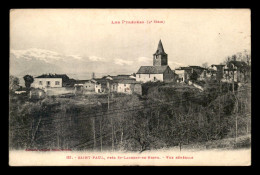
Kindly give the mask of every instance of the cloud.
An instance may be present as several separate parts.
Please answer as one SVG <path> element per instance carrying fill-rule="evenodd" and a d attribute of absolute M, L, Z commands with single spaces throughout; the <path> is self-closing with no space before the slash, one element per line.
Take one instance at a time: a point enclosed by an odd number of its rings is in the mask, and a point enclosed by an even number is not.
<path fill-rule="evenodd" d="M 181 66 L 185 66 L 183 65 L 185 64 L 177 62 L 169 61 L 169 65 L 170 64 Z"/>
<path fill-rule="evenodd" d="M 78 60 L 82 60 L 82 57 L 79 55 L 64 55 L 57 52 L 52 51 L 43 49 L 33 48 L 29 48 L 31 49 L 19 50 L 11 49 L 10 51 L 16 58 L 20 59 L 24 59 L 29 61 L 30 60 L 35 59 L 44 61 L 48 63 L 52 63 L 54 61 L 59 61 L 64 60 L 62 61 L 70 60 L 74 60 L 72 61 Z"/>
<path fill-rule="evenodd" d="M 130 61 L 117 58 L 118 59 L 114 59 L 115 63 L 115 64 L 122 65 L 132 65 L 133 63 L 133 61 Z"/>
<path fill-rule="evenodd" d="M 21 59 L 29 60 L 36 59 L 41 60 L 47 62 L 51 62 L 53 60 L 62 60 L 63 58 L 64 57 L 60 54 L 59 53 L 48 50 L 35 48 L 31 48 L 29 49 L 23 50 L 19 50 L 11 49 L 11 53 L 15 55 L 16 58 Z"/>
<path fill-rule="evenodd" d="M 177 62 L 169 61 L 168 60 L 168 65 L 173 69 L 175 69 L 179 67 L 186 66 L 185 64 Z"/>
<path fill-rule="evenodd" d="M 89 58 L 88 56 L 89 60 L 94 61 L 106 61 L 106 59 L 104 58 L 99 57 L 95 56 L 89 56 Z"/>
<path fill-rule="evenodd" d="M 137 60 L 139 62 L 143 62 L 141 63 L 145 62 L 146 63 L 154 61 L 151 59 L 153 58 L 143 57 L 138 57 Z"/>
<path fill-rule="evenodd" d="M 71 57 L 75 59 L 80 60 L 82 59 L 82 57 L 78 55 L 69 55 L 69 57 Z"/>

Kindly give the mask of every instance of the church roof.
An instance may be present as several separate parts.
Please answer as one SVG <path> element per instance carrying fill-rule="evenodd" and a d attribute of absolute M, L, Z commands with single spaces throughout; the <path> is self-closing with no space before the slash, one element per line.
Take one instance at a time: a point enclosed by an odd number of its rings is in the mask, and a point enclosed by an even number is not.
<path fill-rule="evenodd" d="M 153 54 L 156 55 L 166 55 L 166 52 L 165 54 L 164 49 L 161 41 L 160 39 L 158 46 L 158 47 L 155 53 Z"/>
<path fill-rule="evenodd" d="M 163 74 L 165 71 L 169 66 L 141 66 L 138 71 L 137 74 Z"/>

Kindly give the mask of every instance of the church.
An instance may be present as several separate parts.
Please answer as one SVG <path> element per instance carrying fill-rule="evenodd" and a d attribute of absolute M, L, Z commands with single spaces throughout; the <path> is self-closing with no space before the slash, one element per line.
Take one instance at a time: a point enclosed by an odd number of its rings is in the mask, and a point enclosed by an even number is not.
<path fill-rule="evenodd" d="M 164 49 L 161 40 L 160 40 L 156 51 L 153 55 L 153 66 L 141 66 L 136 74 L 136 81 L 139 81 L 144 83 L 147 82 L 152 81 L 150 82 L 160 81 L 169 82 L 174 81 L 174 73 L 168 65 L 168 56 L 164 51 Z"/>

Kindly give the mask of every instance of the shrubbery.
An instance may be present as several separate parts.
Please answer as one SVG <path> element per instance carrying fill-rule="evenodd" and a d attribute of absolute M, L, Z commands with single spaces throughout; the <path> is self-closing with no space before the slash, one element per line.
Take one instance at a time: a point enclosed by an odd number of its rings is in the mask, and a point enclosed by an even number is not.
<path fill-rule="evenodd" d="M 250 129 L 250 117 L 245 117 L 245 112 L 251 110 L 245 97 L 241 98 L 237 95 L 245 95 L 249 98 L 246 91 L 234 94 L 230 92 L 221 96 L 219 87 L 208 88 L 205 92 L 199 92 L 196 88 L 186 87 L 170 86 L 164 83 L 158 82 L 154 83 L 146 83 L 144 87 L 146 95 L 145 101 L 137 95 L 129 95 L 115 94 L 112 99 L 108 110 L 107 95 L 95 97 L 89 96 L 66 98 L 49 97 L 42 100 L 32 101 L 21 98 L 15 95 L 10 97 L 10 147 L 14 149 L 39 148 L 49 148 L 92 149 L 100 150 L 109 149 L 132 151 L 143 151 L 151 149 L 157 149 L 179 145 L 182 149 L 182 145 L 220 139 L 227 137 L 234 137 L 236 133 L 235 122 L 238 121 L 238 135 L 245 135 Z M 89 105 L 81 102 L 92 98 L 101 101 L 103 105 Z"/>

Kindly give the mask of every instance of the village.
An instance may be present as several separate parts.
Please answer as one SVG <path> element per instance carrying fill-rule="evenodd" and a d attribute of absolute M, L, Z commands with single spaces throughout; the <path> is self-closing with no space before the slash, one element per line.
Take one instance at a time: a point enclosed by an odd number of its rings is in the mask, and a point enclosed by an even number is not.
<path fill-rule="evenodd" d="M 252 85 L 251 81 L 252 59 L 252 36 L 251 31 L 253 10 L 249 8 L 227 9 L 155 8 L 112 8 L 102 9 L 96 8 L 68 9 L 31 9 L 13 8 L 8 11 L 9 23 L 9 51 L 8 136 L 9 166 L 141 166 L 220 166 L 250 166 L 252 146 Z"/>
<path fill-rule="evenodd" d="M 215 80 L 218 82 L 236 83 L 239 85 L 243 84 L 249 81 L 251 76 L 250 65 L 244 61 L 238 60 L 234 57 L 229 59 L 226 64 L 215 64 L 205 67 L 194 65 L 184 67 L 180 67 L 172 70 L 168 64 L 168 56 L 164 49 L 160 39 L 156 52 L 153 55 L 153 66 L 141 66 L 137 72 L 130 75 L 115 75 L 117 76 L 108 75 L 101 78 L 96 78 L 94 71 L 92 74 L 92 78 L 87 80 L 78 80 L 72 79 L 65 74 L 44 74 L 34 77 L 30 77 L 34 79 L 29 84 L 30 87 L 29 98 L 43 98 L 46 96 L 55 96 L 74 94 L 72 95 L 89 94 L 108 94 L 113 93 L 134 94 L 143 95 L 142 90 L 142 84 L 149 82 L 162 82 L 174 84 L 186 84 L 195 87 L 202 91 L 204 89 L 202 81 Z M 25 88 L 20 87 L 14 92 L 17 94 L 22 94 L 27 92 Z"/>
<path fill-rule="evenodd" d="M 92 73 L 92 78 L 85 80 L 78 80 L 71 78 L 65 74 L 58 74 L 52 73 L 35 76 L 24 75 L 25 87 L 20 86 L 18 80 L 14 77 L 10 78 L 10 101 L 12 105 L 10 110 L 12 147 L 16 149 L 60 149 L 83 150 L 113 150 L 142 151 L 172 147 L 177 147 L 181 150 L 188 149 L 195 144 L 199 144 L 205 149 L 228 147 L 232 149 L 250 146 L 251 112 L 251 65 L 250 58 L 242 60 L 235 55 L 229 57 L 224 64 L 215 64 L 208 66 L 191 65 L 172 69 L 168 64 L 168 55 L 165 51 L 161 39 L 152 60 L 153 66 L 142 66 L 132 74 L 107 75 L 100 78 L 95 77 L 95 72 Z"/>

